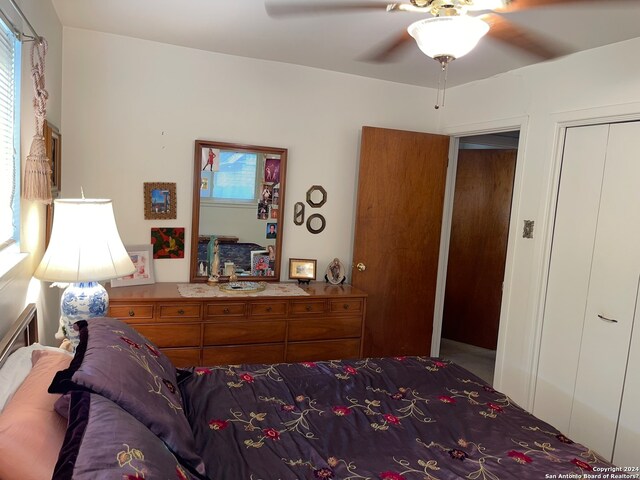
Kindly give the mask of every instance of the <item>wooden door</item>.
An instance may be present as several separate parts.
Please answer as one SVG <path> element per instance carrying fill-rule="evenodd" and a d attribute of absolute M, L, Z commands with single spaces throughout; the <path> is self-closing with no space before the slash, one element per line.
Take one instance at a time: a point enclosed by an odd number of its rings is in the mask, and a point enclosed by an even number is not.
<path fill-rule="evenodd" d="M 442 337 L 453 340 L 493 350 L 497 349 L 497 344 L 511 207 L 517 150 L 459 150 L 453 209 L 443 315 Z"/>
<path fill-rule="evenodd" d="M 449 137 L 429 134 L 368 127 L 363 127 L 362 134 L 354 246 L 354 265 L 363 264 L 366 269 L 361 272 L 356 266 L 352 273 L 352 284 L 368 294 L 364 344 L 364 356 L 428 355 L 430 351 L 442 215 L 448 159 Z"/>

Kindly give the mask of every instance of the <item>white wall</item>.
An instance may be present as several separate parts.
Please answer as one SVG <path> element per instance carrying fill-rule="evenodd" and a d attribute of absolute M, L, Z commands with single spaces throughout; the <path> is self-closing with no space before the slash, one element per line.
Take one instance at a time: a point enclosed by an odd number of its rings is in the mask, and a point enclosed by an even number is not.
<path fill-rule="evenodd" d="M 310 68 L 224 55 L 119 36 L 64 27 L 64 157 L 63 180 L 65 197 L 77 196 L 82 185 L 86 196 L 112 198 L 118 227 L 125 244 L 149 243 L 151 226 L 183 226 L 190 239 L 194 140 L 199 139 L 288 148 L 287 185 L 284 219 L 284 234 L 282 271 L 287 278 L 288 257 L 317 258 L 320 271 L 335 257 L 351 263 L 356 180 L 360 129 L 364 125 L 423 131 L 435 129 L 436 119 L 432 105 L 436 93 L 431 90 Z M 142 184 L 149 181 L 177 182 L 177 221 L 144 221 Z M 323 185 L 328 193 L 328 201 L 320 211 L 326 218 L 327 226 L 322 234 L 314 235 L 291 221 L 294 203 L 305 199 L 306 190 L 313 184 Z M 189 281 L 188 250 L 184 260 L 156 260 L 156 281 Z"/>
<path fill-rule="evenodd" d="M 32 282 L 32 275 L 42 256 L 44 249 L 44 235 L 45 207 L 39 204 L 21 201 L 21 251 L 31 253 L 27 258 L 12 270 L 0 278 L 0 310 L 2 314 L 0 321 L 0 335 L 4 333 L 10 324 L 16 319 L 27 303 L 37 301 L 41 282 Z M 18 4 L 38 33 L 48 40 L 48 52 L 45 65 L 46 88 L 49 94 L 47 106 L 47 119 L 59 128 L 61 124 L 62 60 L 62 27 L 50 0 L 17 0 Z M 30 56 L 31 43 L 23 43 L 21 94 L 21 157 L 23 172 L 35 128 L 35 118 L 32 104 L 33 94 L 33 86 L 31 77 Z M 53 334 L 57 329 L 57 319 L 52 318 L 57 315 L 58 289 L 50 291 L 45 291 L 38 305 L 41 343 L 53 343 Z"/>
<path fill-rule="evenodd" d="M 523 124 L 523 137 L 519 151 L 517 175 L 521 183 L 516 184 L 506 273 L 499 345 L 501 351 L 502 375 L 496 379 L 496 385 L 523 406 L 532 407 L 532 373 L 536 371 L 541 324 L 541 295 L 544 291 L 545 274 L 549 256 L 549 241 L 553 218 L 553 201 L 557 186 L 558 135 L 560 123 L 578 121 L 588 123 L 593 119 L 610 115 L 627 114 L 640 114 L 640 65 L 635 59 L 640 48 L 640 38 L 592 50 L 452 89 L 447 96 L 447 105 L 443 112 L 443 133 L 455 134 L 490 129 L 498 125 Z M 535 220 L 534 240 L 521 238 L 524 219 Z"/>

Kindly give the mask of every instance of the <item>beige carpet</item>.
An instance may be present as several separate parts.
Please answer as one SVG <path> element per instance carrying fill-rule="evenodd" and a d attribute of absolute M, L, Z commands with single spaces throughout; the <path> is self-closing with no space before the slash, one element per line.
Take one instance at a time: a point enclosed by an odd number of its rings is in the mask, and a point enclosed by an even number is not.
<path fill-rule="evenodd" d="M 484 380 L 491 385 L 493 385 L 496 352 L 495 351 L 443 338 L 442 337 L 440 348 L 440 356 L 444 358 L 452 361 L 465 368 Z"/>

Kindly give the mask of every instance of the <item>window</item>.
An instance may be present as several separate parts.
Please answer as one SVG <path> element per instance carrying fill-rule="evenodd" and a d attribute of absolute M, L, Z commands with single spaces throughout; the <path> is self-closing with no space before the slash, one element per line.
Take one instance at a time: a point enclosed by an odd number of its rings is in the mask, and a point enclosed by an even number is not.
<path fill-rule="evenodd" d="M 0 18 L 0 250 L 18 241 L 20 216 L 19 191 L 20 158 L 19 153 L 19 101 L 20 69 L 20 44 L 14 35 Z"/>
<path fill-rule="evenodd" d="M 258 165 L 258 154 L 244 152 L 219 150 L 219 157 L 218 170 L 211 172 L 212 180 L 212 189 L 203 187 L 201 190 L 201 196 L 205 198 L 209 198 L 215 201 L 235 203 L 254 203 L 257 201 L 256 184 Z M 202 174 L 206 175 L 207 171 Z"/>

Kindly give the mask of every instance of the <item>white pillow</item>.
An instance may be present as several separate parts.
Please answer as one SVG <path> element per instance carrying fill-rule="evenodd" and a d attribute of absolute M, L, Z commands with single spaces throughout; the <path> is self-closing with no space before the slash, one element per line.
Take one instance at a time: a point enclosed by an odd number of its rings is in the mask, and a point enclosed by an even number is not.
<path fill-rule="evenodd" d="M 32 352 L 35 350 L 47 350 L 58 351 L 73 355 L 67 351 L 56 347 L 45 346 L 35 343 L 29 346 L 20 348 L 9 356 L 0 370 L 0 412 L 3 410 L 6 404 L 12 397 L 14 393 L 20 386 L 31 370 L 32 366 Z"/>

